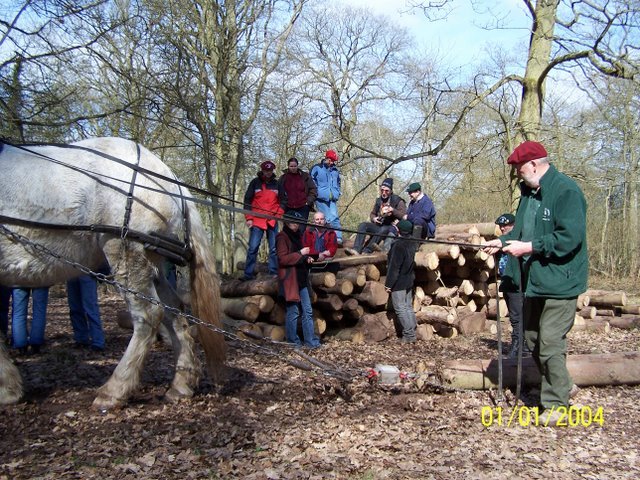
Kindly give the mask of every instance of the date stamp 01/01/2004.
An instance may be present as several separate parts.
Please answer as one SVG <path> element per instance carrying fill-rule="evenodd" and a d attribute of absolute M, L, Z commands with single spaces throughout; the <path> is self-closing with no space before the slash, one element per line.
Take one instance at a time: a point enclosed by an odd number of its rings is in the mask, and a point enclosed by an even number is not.
<path fill-rule="evenodd" d="M 482 406 L 480 419 L 483 426 L 488 427 L 494 426 L 503 427 L 526 427 L 547 426 L 544 421 L 548 422 L 549 416 L 542 416 L 539 412 L 538 407 L 519 406 L 509 410 L 500 406 Z M 556 426 L 579 427 L 604 426 L 604 409 L 600 406 L 593 410 L 590 406 L 576 406 L 566 407 L 562 406 L 553 408 L 557 411 L 558 419 L 555 423 Z"/>

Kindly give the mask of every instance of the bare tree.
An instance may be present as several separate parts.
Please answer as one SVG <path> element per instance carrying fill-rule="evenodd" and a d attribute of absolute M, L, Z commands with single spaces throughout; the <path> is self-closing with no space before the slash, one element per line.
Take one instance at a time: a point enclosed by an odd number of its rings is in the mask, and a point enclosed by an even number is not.
<path fill-rule="evenodd" d="M 102 118 L 115 112 L 122 111 L 127 106 L 115 103 L 100 111 L 78 109 L 79 99 L 86 99 L 90 86 L 74 82 L 77 60 L 82 51 L 95 42 L 103 35 L 119 26 L 120 22 L 105 15 L 106 0 L 69 2 L 63 1 L 26 0 L 4 10 L 8 17 L 0 19 L 0 110 L 0 116 L 3 120 L 2 135 L 17 141 L 34 140 L 58 140 L 69 138 L 69 131 L 74 128 L 82 129 L 81 124 L 90 119 Z"/>

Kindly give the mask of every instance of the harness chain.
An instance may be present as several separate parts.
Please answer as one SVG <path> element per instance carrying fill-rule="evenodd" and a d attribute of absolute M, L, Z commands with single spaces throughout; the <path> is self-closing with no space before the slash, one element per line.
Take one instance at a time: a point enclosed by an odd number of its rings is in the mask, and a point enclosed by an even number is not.
<path fill-rule="evenodd" d="M 0 233 L 21 243 L 31 246 L 35 250 L 49 255 L 64 263 L 72 266 L 78 270 L 114 287 L 119 291 L 133 295 L 176 315 L 186 318 L 190 323 L 203 326 L 230 339 L 249 345 L 253 349 L 271 356 L 279 356 L 277 352 L 269 348 L 247 341 L 233 333 L 216 327 L 178 309 L 167 305 L 156 299 L 134 290 L 111 279 L 106 275 L 95 272 L 81 264 L 68 259 L 42 245 L 33 242 L 26 237 L 10 230 L 0 223 Z M 135 166 L 109 154 L 82 146 L 62 144 L 53 144 L 59 147 L 84 150 L 105 158 L 127 166 L 134 171 L 128 195 L 123 228 L 118 229 L 124 242 L 127 235 L 133 199 L 133 192 L 138 171 L 163 180 L 176 184 L 179 188 L 186 228 L 189 220 L 185 208 L 187 199 L 210 207 L 214 204 L 210 201 L 184 197 L 181 187 L 188 187 L 195 191 L 223 199 L 234 203 L 238 202 L 194 186 L 188 185 L 176 179 L 152 171 L 139 166 L 140 158 L 140 145 L 136 144 L 138 155 L 137 162 Z M 304 358 L 322 370 L 324 374 L 344 380 L 349 380 L 342 372 L 306 355 L 287 343 L 279 342 L 269 339 L 259 338 L 279 347 L 293 348 L 294 353 Z M 62 162 L 19 145 L 10 144 L 14 147 L 86 174 L 91 173 L 83 169 Z M 461 242 L 427 239 L 415 239 L 421 243 L 434 243 L 464 246 L 474 248 L 483 248 L 483 245 L 475 245 Z M 217 208 L 244 213 L 250 212 L 255 215 L 278 220 L 275 216 L 217 203 Z M 444 391 L 465 391 L 465 389 L 444 386 L 440 383 L 427 380 L 421 374 L 420 379 L 422 383 Z M 145 189 L 172 196 L 178 196 L 168 192 L 155 189 L 151 187 L 138 186 Z M 299 368 L 304 368 L 296 362 L 284 359 L 289 363 Z M 3 220 L 17 220 L 17 222 L 29 222 L 3 216 Z M 185 242 L 188 242 L 188 229 L 185 229 Z M 81 228 L 93 230 L 93 226 L 79 226 L 89 228 Z M 371 376 L 365 372 L 360 372 L 361 376 Z M 54 225 L 42 224 L 43 229 Z M 357 233 L 346 229 L 342 230 L 347 232 Z M 72 225 L 70 229 L 80 229 Z M 101 226 L 107 228 L 117 228 L 119 227 Z M 497 343 L 501 344 L 499 336 Z M 405 374 L 405 378 L 412 376 Z M 500 397 L 502 392 L 499 386 Z M 499 379 L 501 384 L 502 374 Z M 314 367 L 306 367 L 310 370 Z"/>

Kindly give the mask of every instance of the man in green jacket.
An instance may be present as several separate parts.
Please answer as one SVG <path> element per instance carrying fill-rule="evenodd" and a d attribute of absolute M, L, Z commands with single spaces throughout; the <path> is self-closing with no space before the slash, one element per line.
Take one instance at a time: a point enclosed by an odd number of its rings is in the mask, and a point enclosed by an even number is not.
<path fill-rule="evenodd" d="M 544 411 L 540 417 L 539 425 L 556 425 L 560 419 L 566 419 L 566 410 L 569 406 L 569 393 L 573 383 L 566 367 L 567 334 L 573 325 L 578 295 L 587 290 L 588 262 L 586 236 L 586 201 L 580 188 L 572 179 L 561 173 L 549 162 L 545 148 L 539 142 L 527 141 L 518 146 L 508 158 L 508 164 L 512 165 L 521 181 L 521 199 L 516 213 L 515 228 L 509 233 L 489 242 L 485 252 L 494 253 L 501 248 L 503 252 L 522 258 L 524 273 L 523 278 L 525 339 L 540 370 L 541 378 L 540 403 Z"/>

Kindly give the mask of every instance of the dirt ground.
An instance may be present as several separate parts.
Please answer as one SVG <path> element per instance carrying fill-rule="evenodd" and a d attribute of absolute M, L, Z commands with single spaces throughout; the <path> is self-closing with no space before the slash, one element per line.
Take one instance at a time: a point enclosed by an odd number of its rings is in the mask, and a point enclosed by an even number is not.
<path fill-rule="evenodd" d="M 166 346 L 156 343 L 148 359 L 140 390 L 125 409 L 103 413 L 90 409 L 96 388 L 107 380 L 125 349 L 130 334 L 115 324 L 115 312 L 123 306 L 113 295 L 103 296 L 102 308 L 108 347 L 104 354 L 74 350 L 65 297 L 52 295 L 47 330 L 48 344 L 40 356 L 13 357 L 24 377 L 26 397 L 19 405 L 0 407 L 0 479 L 135 479 L 446 479 L 540 478 L 573 479 L 640 478 L 640 387 L 582 388 L 575 402 L 603 416 L 590 424 L 563 428 L 523 426 L 517 420 L 507 427 L 507 418 L 513 410 L 513 395 L 507 391 L 502 424 L 498 425 L 495 392 L 479 391 L 446 392 L 408 379 L 398 386 L 382 386 L 366 379 L 367 372 L 377 364 L 390 364 L 409 374 L 416 371 L 421 360 L 488 358 L 495 356 L 496 341 L 488 334 L 404 345 L 393 339 L 373 346 L 329 341 L 312 357 L 335 366 L 352 379 L 343 381 L 319 371 L 306 371 L 291 366 L 287 359 L 297 359 L 286 349 L 271 349 L 266 353 L 236 342 L 230 346 L 228 363 L 232 371 L 226 384 L 217 387 L 204 378 L 194 399 L 174 404 L 164 402 L 163 393 L 172 376 L 172 353 Z M 570 353 L 596 353 L 637 351 L 640 344 L 640 331 L 612 330 L 610 334 L 576 333 L 570 337 Z M 517 411 L 526 417 L 526 408 Z"/>

